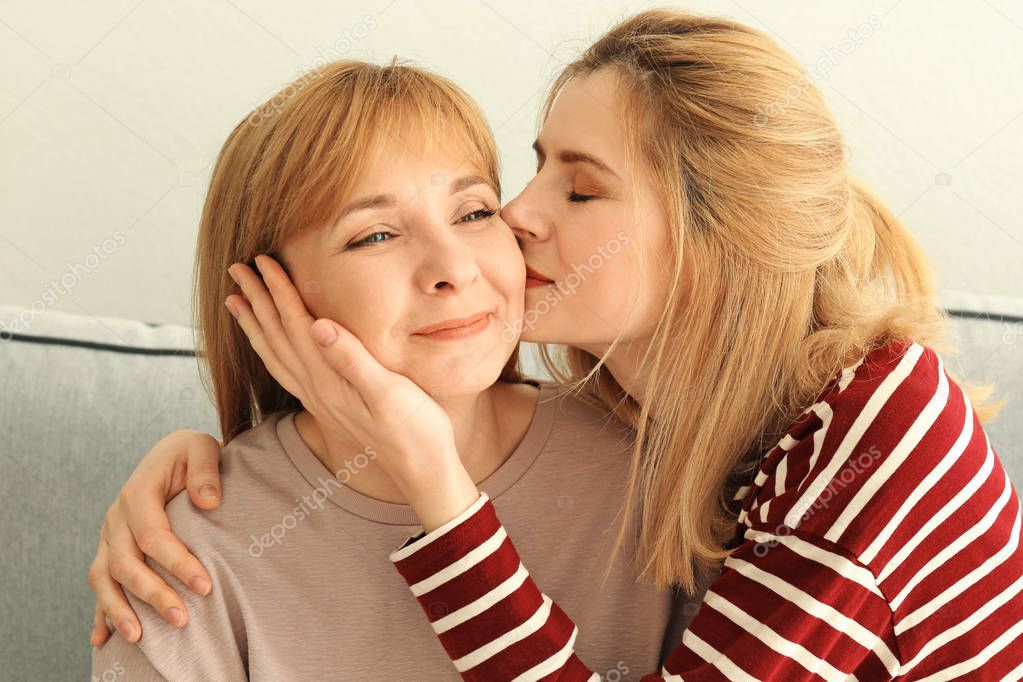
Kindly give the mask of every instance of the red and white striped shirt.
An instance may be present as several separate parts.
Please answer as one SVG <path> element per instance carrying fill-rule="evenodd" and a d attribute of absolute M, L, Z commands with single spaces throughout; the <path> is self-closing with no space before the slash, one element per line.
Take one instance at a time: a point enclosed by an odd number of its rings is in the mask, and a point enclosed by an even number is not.
<path fill-rule="evenodd" d="M 1021 503 L 963 391 L 948 377 L 937 354 L 915 343 L 894 343 L 876 350 L 835 377 L 764 459 L 753 482 L 736 496 L 742 503 L 733 551 L 679 643 L 659 671 L 642 680 L 876 680 L 1023 679 L 1023 550 L 1020 546 Z M 422 606 L 455 666 L 465 680 L 601 680 L 572 651 L 579 632 L 569 617 L 533 582 L 484 493 L 456 519 L 394 551 L 390 557 Z M 430 609 L 435 602 L 445 602 L 447 610 Z"/>

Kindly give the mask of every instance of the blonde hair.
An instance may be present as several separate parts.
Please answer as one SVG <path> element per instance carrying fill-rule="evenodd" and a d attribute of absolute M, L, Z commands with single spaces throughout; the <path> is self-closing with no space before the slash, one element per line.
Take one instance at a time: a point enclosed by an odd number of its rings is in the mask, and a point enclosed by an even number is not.
<path fill-rule="evenodd" d="M 641 405 L 617 383 L 599 357 L 578 349 L 541 347 L 542 360 L 554 377 L 604 405 L 637 431 L 622 519 L 640 506 L 636 561 L 640 574 L 661 587 L 676 584 L 693 593 L 702 577 L 719 567 L 737 522 L 730 501 L 742 478 L 750 476 L 797 416 L 839 370 L 875 348 L 900 338 L 944 348 L 944 314 L 936 305 L 928 261 L 905 227 L 862 182 L 850 176 L 844 144 L 824 101 L 799 64 L 764 34 L 738 23 L 670 10 L 652 10 L 635 15 L 613 27 L 559 74 L 548 97 L 544 117 L 565 84 L 603 69 L 613 70 L 621 85 L 633 171 L 646 170 L 661 193 L 670 228 L 672 287 L 644 361 L 648 376 Z M 627 526 L 623 520 L 611 559 L 619 552 Z"/>
<path fill-rule="evenodd" d="M 358 61 L 338 61 L 298 78 L 238 123 L 218 154 L 201 218 L 193 282 L 193 306 L 200 375 L 217 408 L 224 444 L 274 412 L 301 409 L 300 401 L 282 388 L 271 375 L 223 304 L 227 296 L 238 291 L 226 271 L 233 262 L 253 264 L 256 254 L 273 253 L 294 236 L 333 223 L 360 175 L 390 138 L 425 149 L 435 143 L 462 145 L 467 162 L 473 162 L 500 193 L 498 159 L 493 136 L 480 110 L 468 95 L 450 81 L 425 70 L 393 62 L 385 67 Z M 501 380 L 518 381 L 517 351 L 503 369 Z"/>

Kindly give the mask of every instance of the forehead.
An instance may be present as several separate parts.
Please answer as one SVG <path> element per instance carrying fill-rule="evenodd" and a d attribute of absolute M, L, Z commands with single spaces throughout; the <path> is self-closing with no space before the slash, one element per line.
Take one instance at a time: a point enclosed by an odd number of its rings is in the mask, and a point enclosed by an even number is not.
<path fill-rule="evenodd" d="M 392 136 L 381 142 L 373 154 L 368 157 L 361 170 L 355 177 L 350 194 L 354 197 L 369 193 L 399 191 L 404 186 L 413 185 L 421 188 L 433 186 L 447 188 L 450 182 L 460 176 L 471 174 L 479 175 L 490 181 L 489 172 L 483 165 L 479 151 L 471 148 L 467 143 L 454 139 L 436 139 L 428 141 Z"/>
<path fill-rule="evenodd" d="M 587 152 L 599 157 L 613 167 L 622 168 L 626 158 L 624 116 L 624 103 L 617 75 L 606 69 L 569 81 L 559 92 L 541 130 L 540 141 L 550 156 L 551 150 L 570 149 Z"/>

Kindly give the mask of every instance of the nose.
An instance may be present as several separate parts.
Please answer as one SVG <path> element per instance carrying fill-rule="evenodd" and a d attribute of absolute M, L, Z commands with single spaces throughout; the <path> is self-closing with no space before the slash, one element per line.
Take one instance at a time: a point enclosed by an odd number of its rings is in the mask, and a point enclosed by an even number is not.
<path fill-rule="evenodd" d="M 468 244 L 464 242 L 462 237 L 447 228 L 438 231 L 424 241 L 420 254 L 421 258 L 416 277 L 417 285 L 425 294 L 448 293 L 459 292 L 469 287 L 481 277 L 481 271 L 475 254 Z"/>
<path fill-rule="evenodd" d="M 504 206 L 500 215 L 513 231 L 521 246 L 522 242 L 532 241 L 536 242 L 548 239 L 551 233 L 551 224 L 540 209 L 541 204 L 538 200 L 535 178 L 517 196 Z"/>

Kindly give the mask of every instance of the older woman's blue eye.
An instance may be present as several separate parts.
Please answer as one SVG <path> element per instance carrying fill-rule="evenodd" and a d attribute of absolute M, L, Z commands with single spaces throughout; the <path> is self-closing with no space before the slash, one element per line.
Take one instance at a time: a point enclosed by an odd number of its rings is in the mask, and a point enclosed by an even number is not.
<path fill-rule="evenodd" d="M 459 219 L 459 222 L 473 222 L 486 219 L 494 215 L 496 211 L 488 209 L 479 209 L 466 214 Z"/>
<path fill-rule="evenodd" d="M 353 248 L 357 248 L 366 245 L 388 240 L 379 238 L 384 237 L 388 238 L 394 235 L 388 232 L 376 232 L 359 241 L 355 242 L 350 246 Z"/>

